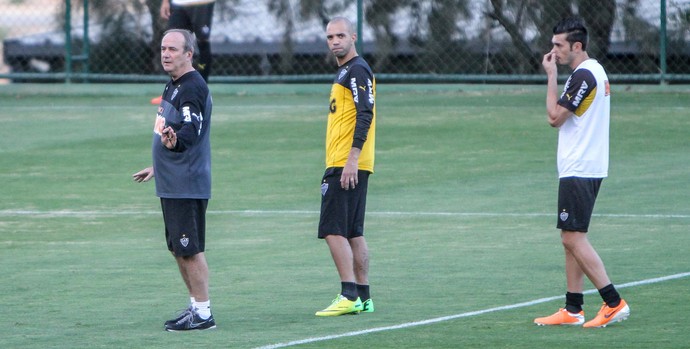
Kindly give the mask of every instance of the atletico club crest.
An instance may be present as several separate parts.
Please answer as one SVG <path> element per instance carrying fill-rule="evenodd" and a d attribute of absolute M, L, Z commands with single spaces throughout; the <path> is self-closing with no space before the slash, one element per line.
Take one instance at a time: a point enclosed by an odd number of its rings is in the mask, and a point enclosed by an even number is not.
<path fill-rule="evenodd" d="M 569 215 L 566 211 L 564 211 L 559 214 L 559 216 L 560 220 L 564 222 L 568 219 Z"/>
<path fill-rule="evenodd" d="M 183 234 L 181 239 L 180 240 L 180 244 L 181 242 L 182 246 L 186 248 L 188 246 L 189 242 L 189 238 L 187 238 L 185 234 Z"/>

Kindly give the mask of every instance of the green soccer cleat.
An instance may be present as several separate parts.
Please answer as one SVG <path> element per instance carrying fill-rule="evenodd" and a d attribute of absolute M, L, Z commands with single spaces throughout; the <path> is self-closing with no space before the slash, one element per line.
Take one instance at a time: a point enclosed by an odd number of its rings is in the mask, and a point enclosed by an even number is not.
<path fill-rule="evenodd" d="M 355 311 L 349 314 L 355 315 L 359 314 L 363 309 L 363 304 L 360 298 L 358 297 L 355 302 Z"/>
<path fill-rule="evenodd" d="M 362 307 L 361 312 L 372 313 L 375 311 L 374 304 L 372 298 L 368 299 L 362 303 Z"/>
<path fill-rule="evenodd" d="M 362 308 L 362 304 L 359 298 L 355 301 L 351 301 L 339 294 L 327 308 L 316 312 L 315 315 L 323 317 L 332 316 L 338 316 L 348 314 L 356 314 L 360 312 Z"/>

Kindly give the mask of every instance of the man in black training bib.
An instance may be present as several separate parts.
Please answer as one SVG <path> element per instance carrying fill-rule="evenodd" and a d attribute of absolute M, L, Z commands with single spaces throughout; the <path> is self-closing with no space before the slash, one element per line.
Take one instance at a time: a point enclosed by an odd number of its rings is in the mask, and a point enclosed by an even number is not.
<path fill-rule="evenodd" d="M 210 135 L 212 99 L 206 83 L 200 74 L 192 65 L 195 43 L 193 33 L 180 29 L 170 29 L 164 35 L 161 45 L 161 63 L 172 79 L 166 84 L 158 110 L 154 126 L 152 147 L 153 165 L 134 174 L 133 179 L 138 182 L 146 182 L 155 176 L 156 194 L 160 199 L 164 219 L 167 244 L 177 263 L 182 277 L 189 291 L 190 306 L 176 318 L 165 322 L 164 329 L 170 331 L 203 330 L 217 327 L 211 313 L 209 295 L 209 274 L 205 256 L 205 218 L 207 205 L 211 195 L 211 170 Z"/>

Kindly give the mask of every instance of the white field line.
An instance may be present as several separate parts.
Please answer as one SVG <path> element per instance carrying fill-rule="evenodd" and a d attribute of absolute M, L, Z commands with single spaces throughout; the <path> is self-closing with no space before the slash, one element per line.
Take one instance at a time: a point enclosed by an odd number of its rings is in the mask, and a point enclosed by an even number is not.
<path fill-rule="evenodd" d="M 364 330 L 348 332 L 340 334 L 320 337 L 315 337 L 287 342 L 274 344 L 258 347 L 255 349 L 275 349 L 298 345 L 331 340 L 346 337 L 350 337 L 413 327 L 431 324 L 486 314 L 500 311 L 509 310 L 540 304 L 563 298 L 563 294 L 558 296 L 548 297 L 525 302 L 491 308 L 424 320 L 420 321 L 410 322 L 390 326 L 378 327 Z M 657 283 L 671 280 L 684 278 L 690 276 L 690 272 L 687 272 L 661 277 L 637 281 L 616 285 L 618 289 Z M 586 294 L 596 293 L 597 289 L 591 289 L 584 292 Z"/>
<path fill-rule="evenodd" d="M 50 218 L 67 217 L 86 218 L 116 216 L 137 216 L 160 215 L 161 211 L 155 210 L 61 210 L 33 210 L 8 209 L 4 210 L 0 210 L 0 217 L 9 217 L 30 216 L 38 218 Z M 555 215 L 548 213 L 512 213 L 490 212 L 434 212 L 412 211 L 373 211 L 366 214 L 369 216 L 410 216 L 414 217 L 425 216 L 456 217 L 550 217 Z M 301 216 L 318 215 L 320 211 L 304 210 L 208 210 L 206 214 L 213 215 L 234 215 L 257 216 L 274 216 L 278 215 L 291 216 Z M 635 218 L 666 219 L 670 218 L 689 219 L 690 215 L 684 214 L 595 214 L 593 216 L 598 217 L 621 218 Z"/>
<path fill-rule="evenodd" d="M 560 295 L 514 304 L 464 313 L 402 324 L 321 337 L 316 337 L 259 347 L 256 349 L 268 349 L 279 348 L 328 340 L 406 328 L 430 324 L 506 310 L 530 306 L 559 299 L 564 296 Z M 32 216 L 37 217 L 74 217 L 83 218 L 100 216 L 145 215 L 160 215 L 160 211 L 101 211 L 91 210 L 87 211 L 65 210 L 44 211 L 38 210 L 0 210 L 0 217 Z M 477 217 L 501 217 L 506 216 L 519 217 L 534 216 L 532 217 L 552 216 L 552 214 L 540 213 L 493 213 L 433 212 L 374 211 L 366 214 L 377 216 L 444 216 Z M 221 215 L 225 214 L 258 216 L 273 215 L 317 215 L 319 211 L 299 210 L 210 210 L 206 213 Z M 656 283 L 682 278 L 690 276 L 689 272 L 649 279 L 617 285 L 616 288 L 624 288 Z M 688 219 L 690 215 L 667 214 L 595 214 L 595 216 L 609 217 L 640 218 L 677 218 Z M 586 294 L 596 293 L 596 289 L 591 289 L 584 292 Z"/>
<path fill-rule="evenodd" d="M 132 110 L 150 109 L 149 105 L 145 107 L 132 105 L 128 106 L 106 105 L 90 108 L 88 106 L 78 105 L 17 105 L 15 106 L 8 106 L 7 109 L 14 109 L 24 111 L 58 110 L 70 110 L 77 109 L 81 110 L 88 109 L 95 109 L 102 110 L 106 109 L 113 110 L 134 109 Z M 296 107 L 303 109 L 323 110 L 323 107 L 315 104 L 295 104 L 293 105 L 256 105 L 236 106 L 219 106 L 217 109 L 214 105 L 214 109 L 233 110 L 267 110 L 276 109 L 280 110 L 287 109 L 292 110 Z"/>

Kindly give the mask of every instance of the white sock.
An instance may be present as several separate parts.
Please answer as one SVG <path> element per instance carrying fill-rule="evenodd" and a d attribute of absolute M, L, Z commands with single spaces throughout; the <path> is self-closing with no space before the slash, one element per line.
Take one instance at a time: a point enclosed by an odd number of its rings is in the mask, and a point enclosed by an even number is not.
<path fill-rule="evenodd" d="M 203 320 L 208 319 L 211 315 L 210 304 L 210 300 L 203 302 L 198 302 L 196 301 L 192 304 L 196 311 Z"/>
<path fill-rule="evenodd" d="M 195 303 L 196 302 L 194 297 L 190 297 L 190 306 L 194 305 Z"/>

